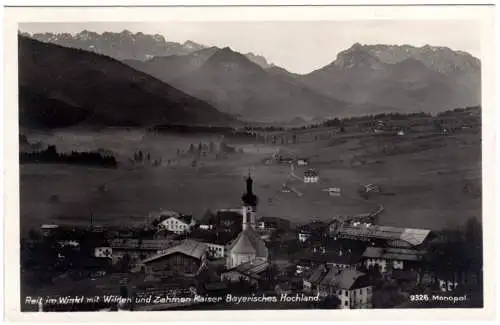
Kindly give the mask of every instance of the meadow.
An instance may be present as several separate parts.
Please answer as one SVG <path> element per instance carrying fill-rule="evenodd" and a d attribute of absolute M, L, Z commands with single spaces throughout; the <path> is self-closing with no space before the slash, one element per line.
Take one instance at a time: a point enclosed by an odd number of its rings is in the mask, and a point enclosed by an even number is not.
<path fill-rule="evenodd" d="M 170 209 L 200 217 L 204 211 L 239 207 L 241 194 L 244 190 L 244 177 L 252 170 L 255 192 L 259 197 L 258 215 L 287 218 L 295 223 L 305 223 L 315 219 L 329 220 L 338 215 L 352 215 L 374 211 L 380 203 L 386 208 L 378 222 L 388 225 L 437 229 L 458 225 L 471 216 L 481 218 L 481 146 L 479 129 L 460 130 L 452 134 L 416 133 L 399 137 L 364 133 L 338 135 L 331 139 L 295 144 L 273 145 L 241 140 L 224 139 L 238 151 L 217 159 L 210 154 L 198 157 L 196 166 L 192 165 L 193 158 L 187 154 L 179 156 L 178 151 L 186 151 L 191 144 L 206 143 L 219 139 L 217 135 L 198 135 L 184 136 L 155 134 L 139 130 L 114 129 L 105 131 L 90 131 L 30 132 L 26 134 L 30 143 L 56 144 L 58 151 L 85 150 L 111 150 L 122 165 L 117 170 L 80 166 L 41 164 L 25 164 L 20 166 L 21 229 L 24 234 L 31 228 L 46 223 L 69 224 L 89 224 L 91 215 L 95 225 L 141 224 L 150 212 L 162 209 Z M 318 168 L 321 180 L 316 184 L 306 184 L 289 176 L 290 166 L 274 164 L 266 165 L 261 162 L 278 150 L 311 160 L 309 167 Z M 373 182 L 395 195 L 374 194 L 365 200 L 358 195 L 359 186 Z M 130 164 L 130 160 L 138 149 L 150 153 L 152 159 L 162 159 L 162 165 Z M 285 183 L 304 193 L 300 197 L 293 193 L 281 193 L 281 187 Z M 334 198 L 323 190 L 330 187 L 341 187 L 342 195 Z M 296 168 L 296 174 L 301 176 L 304 168 Z"/>

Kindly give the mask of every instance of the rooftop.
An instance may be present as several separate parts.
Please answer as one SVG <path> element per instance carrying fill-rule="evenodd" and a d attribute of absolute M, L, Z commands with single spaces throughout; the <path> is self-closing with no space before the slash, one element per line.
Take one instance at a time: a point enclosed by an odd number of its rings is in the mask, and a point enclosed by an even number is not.
<path fill-rule="evenodd" d="M 177 212 L 172 210 L 162 209 L 162 210 L 150 213 L 149 217 L 155 219 L 159 218 L 164 219 L 171 217 L 178 217 L 181 215 Z"/>
<path fill-rule="evenodd" d="M 153 240 L 131 239 L 115 239 L 110 242 L 110 247 L 114 249 L 131 249 L 152 250 L 159 250 L 164 249 L 173 245 L 176 242 L 172 240 Z"/>
<path fill-rule="evenodd" d="M 228 272 L 231 271 L 235 271 L 248 276 L 253 277 L 258 277 L 258 275 L 264 271 L 269 267 L 269 263 L 267 260 L 263 259 L 256 259 L 249 262 L 244 263 L 237 266 L 228 270 Z"/>
<path fill-rule="evenodd" d="M 309 281 L 313 283 L 335 287 L 339 289 L 350 290 L 366 286 L 369 284 L 366 280 L 365 274 L 357 270 L 334 267 L 330 267 L 328 268 L 322 265 L 315 269 L 312 275 L 310 276 Z"/>
<path fill-rule="evenodd" d="M 265 242 L 255 232 L 252 227 L 248 227 L 248 228 L 240 232 L 237 237 L 230 246 L 228 250 L 232 253 L 247 254 L 256 254 L 256 258 L 257 257 L 267 258 L 268 252 Z"/>
<path fill-rule="evenodd" d="M 409 243 L 414 246 L 422 244 L 428 236 L 431 230 L 423 229 L 401 228 L 386 226 L 370 225 L 360 224 L 356 225 L 345 223 L 338 228 L 337 233 L 351 236 L 375 238 L 375 239 L 398 240 L 402 240 Z"/>
<path fill-rule="evenodd" d="M 347 265 L 352 265 L 360 262 L 363 256 L 363 252 L 365 251 L 364 246 L 362 249 L 353 247 L 344 247 L 340 246 L 334 247 L 329 247 L 327 253 L 312 253 L 309 251 L 300 256 L 299 259 L 302 263 L 326 263 L 342 264 Z"/>
<path fill-rule="evenodd" d="M 198 259 L 201 259 L 205 253 L 207 249 L 206 244 L 192 240 L 186 240 L 179 245 L 168 248 L 161 252 L 145 260 L 144 259 L 144 263 L 148 263 L 159 259 L 172 254 L 179 253 Z"/>
<path fill-rule="evenodd" d="M 370 258 L 378 258 L 396 260 L 415 261 L 419 261 L 425 253 L 425 252 L 415 250 L 411 249 L 397 248 L 370 247 L 369 247 L 368 246 L 363 254 L 363 257 Z"/>
<path fill-rule="evenodd" d="M 318 172 L 315 170 L 308 170 L 304 171 L 304 176 L 307 177 L 311 177 L 318 176 Z"/>

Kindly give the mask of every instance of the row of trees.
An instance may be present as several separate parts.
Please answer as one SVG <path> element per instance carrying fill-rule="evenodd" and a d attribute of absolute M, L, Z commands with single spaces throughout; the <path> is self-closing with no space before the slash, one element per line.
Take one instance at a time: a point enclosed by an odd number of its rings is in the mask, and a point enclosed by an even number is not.
<path fill-rule="evenodd" d="M 55 145 L 51 145 L 45 150 L 37 152 L 20 152 L 20 163 L 56 163 L 75 164 L 108 167 L 114 168 L 117 167 L 117 162 L 114 156 L 105 156 L 98 152 L 79 152 L 73 151 L 69 154 L 63 153 L 58 153 Z"/>

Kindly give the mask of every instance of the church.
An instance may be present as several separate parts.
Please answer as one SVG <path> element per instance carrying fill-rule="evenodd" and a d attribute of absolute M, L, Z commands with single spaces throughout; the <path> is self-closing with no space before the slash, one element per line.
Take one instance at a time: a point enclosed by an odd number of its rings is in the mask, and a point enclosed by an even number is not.
<path fill-rule="evenodd" d="M 242 223 L 242 230 L 236 238 L 230 245 L 228 249 L 228 253 L 226 263 L 226 268 L 233 268 L 244 263 L 255 261 L 267 261 L 269 257 L 269 253 L 265 243 L 256 232 L 256 210 L 258 202 L 258 198 L 253 192 L 253 180 L 250 174 L 246 180 L 246 193 L 243 194 L 242 199 L 242 214 L 243 218 Z"/>

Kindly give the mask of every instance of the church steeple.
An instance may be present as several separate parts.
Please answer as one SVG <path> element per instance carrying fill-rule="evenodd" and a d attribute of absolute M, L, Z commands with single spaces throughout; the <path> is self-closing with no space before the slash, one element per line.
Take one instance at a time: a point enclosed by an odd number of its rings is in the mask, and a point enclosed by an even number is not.
<path fill-rule="evenodd" d="M 256 207 L 258 203 L 258 198 L 253 192 L 253 179 L 252 179 L 250 171 L 249 172 L 248 176 L 246 179 L 246 191 L 247 192 L 242 195 L 242 200 L 243 204 L 247 206 Z"/>

